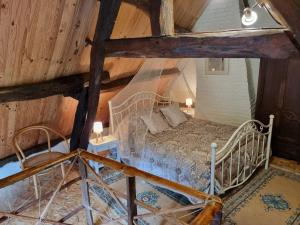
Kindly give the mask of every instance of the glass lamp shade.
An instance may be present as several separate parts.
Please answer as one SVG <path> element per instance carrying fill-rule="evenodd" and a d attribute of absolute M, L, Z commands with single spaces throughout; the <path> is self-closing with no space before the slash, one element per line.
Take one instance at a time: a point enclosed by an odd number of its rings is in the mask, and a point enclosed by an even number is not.
<path fill-rule="evenodd" d="M 103 126 L 102 122 L 94 122 L 93 128 L 93 132 L 97 134 L 101 134 L 103 131 Z"/>
<path fill-rule="evenodd" d="M 193 102 L 192 98 L 187 98 L 186 101 L 186 106 L 191 107 L 193 103 Z"/>
<path fill-rule="evenodd" d="M 255 23 L 256 22 L 258 17 L 256 12 L 249 8 L 245 8 L 243 13 L 242 20 L 243 25 L 248 26 L 249 26 Z"/>

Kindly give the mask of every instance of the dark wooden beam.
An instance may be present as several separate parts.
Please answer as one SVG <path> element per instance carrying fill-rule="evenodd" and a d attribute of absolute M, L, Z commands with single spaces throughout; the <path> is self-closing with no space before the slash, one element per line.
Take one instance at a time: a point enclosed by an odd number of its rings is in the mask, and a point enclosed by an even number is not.
<path fill-rule="evenodd" d="M 59 78 L 45 82 L 40 83 L 0 88 L 0 103 L 16 101 L 23 101 L 37 99 L 51 96 L 55 95 L 59 95 L 70 96 L 80 101 L 83 101 L 82 92 L 84 91 L 87 99 L 87 90 L 89 83 L 89 73 L 83 73 L 81 74 L 73 75 L 65 77 Z M 101 83 L 102 87 L 101 88 L 102 92 L 109 92 L 124 86 L 128 84 L 134 76 L 136 72 L 131 72 L 117 75 L 121 78 L 114 80 L 110 80 L 110 75 L 108 71 L 104 71 L 104 80 L 102 79 Z M 169 75 L 179 73 L 179 70 L 176 68 L 170 68 L 172 69 L 167 69 L 162 72 L 162 75 Z M 74 149 L 78 148 L 74 145 Z M 82 115 L 82 112 L 78 113 Z"/>
<path fill-rule="evenodd" d="M 161 0 L 153 0 L 149 7 L 149 13 L 151 26 L 152 36 L 161 36 L 160 20 L 160 16 Z"/>
<path fill-rule="evenodd" d="M 105 56 L 104 41 L 110 38 L 119 10 L 121 4 L 121 0 L 102 0 L 101 2 L 95 31 L 90 56 L 90 75 L 88 97 L 88 105 L 86 119 L 84 125 L 79 121 L 80 124 L 82 124 L 82 128 L 80 127 L 82 131 L 79 144 L 79 147 L 83 149 L 87 149 L 89 143 L 89 139 L 93 124 L 96 116 L 99 100 L 101 84 L 101 81 L 104 75 L 104 62 Z M 79 169 L 80 175 L 82 179 L 81 185 L 82 195 L 82 202 L 85 207 L 85 211 L 88 225 L 92 225 L 93 223 L 92 211 L 90 210 L 90 206 L 89 185 L 86 181 L 87 176 L 87 169 L 82 160 L 79 160 Z M 83 117 L 82 116 L 78 116 L 79 120 Z"/>
<path fill-rule="evenodd" d="M 93 41 L 91 52 L 90 75 L 89 89 L 88 110 L 86 121 L 83 130 L 80 141 L 80 148 L 86 149 L 88 145 L 90 133 L 95 119 L 100 95 L 101 77 L 103 73 L 104 60 L 105 56 L 104 41 L 110 38 L 113 28 L 116 19 L 118 14 L 121 3 L 121 0 L 102 0 L 101 2 L 98 19 L 94 36 Z"/>
<path fill-rule="evenodd" d="M 208 33 L 178 34 L 173 37 L 165 36 L 159 37 L 134 38 L 109 40 L 105 42 L 105 49 L 107 57 L 150 58 L 204 58 L 208 57 L 237 58 L 285 58 L 299 56 L 299 53 L 286 34 L 288 32 L 284 29 L 262 29 L 254 30 L 246 30 L 228 31 Z"/>
<path fill-rule="evenodd" d="M 87 113 L 88 99 L 88 88 L 83 88 L 85 89 L 82 89 L 81 93 L 78 94 L 77 99 L 79 100 L 76 111 L 74 120 L 73 127 L 71 135 L 70 144 L 70 149 L 71 151 L 77 149 L 80 143 L 80 138 L 82 134 L 83 129 L 85 122 Z"/>
<path fill-rule="evenodd" d="M 87 73 L 82 73 L 84 74 L 80 74 L 69 76 L 63 77 L 52 80 L 34 84 L 30 84 L 18 86 L 6 87 L 0 87 L 0 103 L 7 102 L 16 101 L 20 101 L 36 99 L 41 98 L 57 95 L 63 94 L 65 96 L 71 96 L 81 91 L 84 87 L 88 86 L 88 82 L 89 78 Z"/>
<path fill-rule="evenodd" d="M 82 204 L 84 207 L 86 217 L 86 221 L 87 225 L 93 225 L 93 218 L 91 208 L 90 210 L 91 204 L 90 197 L 89 186 L 88 182 L 86 180 L 88 176 L 87 169 L 83 162 L 82 163 L 82 159 L 78 159 L 79 168 L 80 178 L 81 176 L 81 181 L 80 185 L 82 194 Z"/>
<path fill-rule="evenodd" d="M 137 215 L 137 205 L 135 204 L 136 194 L 136 182 L 135 177 L 126 177 L 127 195 L 127 202 L 128 220 L 128 225 L 134 225 L 133 221 L 135 216 Z"/>
<path fill-rule="evenodd" d="M 149 8 L 150 21 L 151 23 L 152 36 L 171 35 L 175 34 L 174 33 L 174 26 L 173 5 L 173 0 L 153 0 L 150 5 Z"/>
<path fill-rule="evenodd" d="M 278 19 L 282 24 L 289 27 L 293 34 L 293 36 L 297 42 L 298 48 L 300 44 L 300 1 L 298 0 L 283 0 L 285 1 L 279 0 L 261 0 L 264 4 L 265 6 L 274 18 Z"/>

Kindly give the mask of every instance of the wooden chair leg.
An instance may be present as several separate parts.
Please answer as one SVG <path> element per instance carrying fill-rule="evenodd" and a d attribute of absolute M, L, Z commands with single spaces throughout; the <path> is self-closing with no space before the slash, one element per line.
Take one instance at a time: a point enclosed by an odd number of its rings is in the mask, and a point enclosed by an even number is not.
<path fill-rule="evenodd" d="M 35 191 L 35 195 L 36 199 L 39 199 L 39 193 L 37 181 L 37 175 L 34 175 L 32 176 L 33 178 L 34 187 Z"/>

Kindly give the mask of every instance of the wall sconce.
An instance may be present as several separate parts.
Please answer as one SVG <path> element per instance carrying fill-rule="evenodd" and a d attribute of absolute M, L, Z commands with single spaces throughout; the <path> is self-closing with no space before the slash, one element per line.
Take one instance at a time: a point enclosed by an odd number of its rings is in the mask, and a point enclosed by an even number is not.
<path fill-rule="evenodd" d="M 94 122 L 93 129 L 93 131 L 96 135 L 96 143 L 99 143 L 99 141 L 104 141 L 103 140 L 102 134 L 103 130 L 103 126 L 102 122 L 98 121 L 99 122 Z M 99 139 L 100 136 L 100 140 Z"/>

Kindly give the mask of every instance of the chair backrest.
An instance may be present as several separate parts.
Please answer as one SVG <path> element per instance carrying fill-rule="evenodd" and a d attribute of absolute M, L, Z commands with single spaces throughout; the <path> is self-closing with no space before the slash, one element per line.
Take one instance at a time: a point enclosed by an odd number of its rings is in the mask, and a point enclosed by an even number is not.
<path fill-rule="evenodd" d="M 68 151 L 70 151 L 70 148 L 67 140 L 66 137 L 59 132 L 49 127 L 42 125 L 32 125 L 34 126 L 29 126 L 21 129 L 17 131 L 14 135 L 13 140 L 13 145 L 16 151 L 16 154 L 18 158 L 21 163 L 26 159 L 26 157 L 23 151 L 18 142 L 18 137 L 30 131 L 37 130 L 43 131 L 46 134 L 47 138 L 48 152 L 51 152 L 51 143 L 50 134 L 52 133 L 57 135 L 63 139 L 63 142 Z"/>

